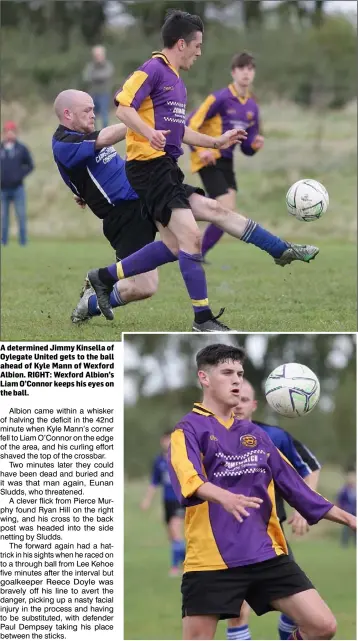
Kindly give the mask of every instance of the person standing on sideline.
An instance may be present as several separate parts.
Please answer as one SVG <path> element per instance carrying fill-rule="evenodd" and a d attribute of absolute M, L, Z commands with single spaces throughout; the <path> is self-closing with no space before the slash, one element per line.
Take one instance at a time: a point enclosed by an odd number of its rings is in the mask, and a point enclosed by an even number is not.
<path fill-rule="evenodd" d="M 102 46 L 96 46 L 92 48 L 92 61 L 87 64 L 83 72 L 83 79 L 87 86 L 88 91 L 93 99 L 95 107 L 95 113 L 96 117 L 101 117 L 102 124 L 102 128 L 108 127 L 109 118 L 109 111 L 111 96 L 111 83 L 114 72 L 114 66 L 106 57 L 106 49 Z"/>
<path fill-rule="evenodd" d="M 25 177 L 33 171 L 34 165 L 29 149 L 17 139 L 17 126 L 15 122 L 11 121 L 5 121 L 3 128 L 3 137 L 0 146 L 1 174 L 2 244 L 6 246 L 8 242 L 9 226 L 10 206 L 13 201 L 18 224 L 19 244 L 24 246 L 27 242 L 26 213 L 26 199 L 25 188 L 23 182 Z"/>

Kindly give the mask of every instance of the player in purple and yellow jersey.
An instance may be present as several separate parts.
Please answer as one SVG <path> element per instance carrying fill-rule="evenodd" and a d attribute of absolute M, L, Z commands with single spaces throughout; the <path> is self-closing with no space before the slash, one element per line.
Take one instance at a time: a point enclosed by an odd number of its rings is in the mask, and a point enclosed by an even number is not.
<path fill-rule="evenodd" d="M 186 551 L 182 589 L 183 639 L 214 639 L 218 620 L 238 617 L 244 599 L 259 616 L 273 609 L 281 612 L 295 621 L 298 626 L 289 639 L 332 639 L 336 630 L 336 622 L 332 613 L 301 568 L 289 557 L 287 545 L 276 511 L 275 490 L 312 525 L 324 518 L 356 529 L 356 518 L 334 505 L 309 487 L 262 429 L 249 421 L 236 419 L 232 412 L 238 402 L 243 378 L 244 349 L 214 343 L 197 353 L 198 376 L 203 392 L 203 399 L 177 425 L 172 435 L 169 456 L 169 469 L 172 483 L 178 499 L 186 509 L 185 522 Z"/>
<path fill-rule="evenodd" d="M 171 547 L 171 567 L 168 575 L 174 577 L 179 575 L 181 571 L 181 565 L 185 556 L 185 544 L 183 538 L 182 530 L 184 511 L 177 498 L 173 489 L 169 475 L 167 455 L 170 442 L 171 431 L 165 431 L 160 440 L 161 452 L 154 460 L 152 468 L 151 482 L 141 503 L 141 508 L 145 510 L 149 509 L 157 489 L 160 485 L 162 488 L 163 508 L 164 518 Z"/>
<path fill-rule="evenodd" d="M 232 128 L 246 129 L 248 136 L 241 144 L 240 149 L 247 156 L 253 156 L 264 145 L 264 139 L 261 133 L 259 108 L 256 100 L 250 91 L 255 75 L 256 66 L 253 56 L 248 53 L 244 52 L 234 56 L 232 60 L 231 69 L 232 82 L 226 87 L 210 94 L 197 109 L 190 113 L 186 121 L 188 126 L 193 130 L 210 135 L 219 135 Z M 191 169 L 193 173 L 198 172 L 200 176 L 207 195 L 211 198 L 217 199 L 225 208 L 232 210 L 236 208 L 237 185 L 234 167 L 234 152 L 236 144 L 225 149 L 217 150 L 210 150 L 198 147 L 191 147 Z M 217 243 L 223 234 L 223 230 L 211 223 L 205 231 L 202 243 L 202 252 L 203 256 Z"/>
<path fill-rule="evenodd" d="M 180 11 L 171 11 L 162 27 L 163 49 L 157 52 L 129 77 L 116 95 L 117 115 L 128 127 L 126 172 L 129 182 L 140 198 L 143 206 L 143 214 L 155 222 L 163 240 L 170 238 L 177 243 L 179 268 L 192 304 L 194 313 L 193 330 L 199 332 L 229 330 L 212 313 L 209 303 L 205 273 L 202 265 L 201 236 L 196 220 L 214 220 L 232 235 L 265 251 L 274 258 L 276 263 L 283 266 L 295 260 L 309 262 L 318 254 L 318 248 L 307 245 L 293 245 L 275 236 L 250 219 L 224 208 L 216 201 L 205 197 L 203 190 L 184 184 L 184 176 L 178 165 L 178 159 L 183 154 L 182 143 L 221 150 L 246 139 L 247 135 L 243 129 L 233 129 L 215 137 L 193 131 L 185 125 L 186 88 L 179 74 L 180 70 L 189 70 L 201 52 L 203 24 L 199 17 Z M 152 243 L 116 264 L 89 271 L 89 279 L 97 294 L 99 307 L 108 320 L 114 319 L 109 299 L 113 286 L 118 280 L 154 269 L 160 265 L 177 260 L 162 241 Z"/>

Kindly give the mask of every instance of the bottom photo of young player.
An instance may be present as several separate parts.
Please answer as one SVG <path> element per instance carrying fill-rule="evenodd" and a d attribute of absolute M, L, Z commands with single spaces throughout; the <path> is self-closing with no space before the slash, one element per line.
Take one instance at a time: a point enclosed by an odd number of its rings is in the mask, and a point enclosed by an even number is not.
<path fill-rule="evenodd" d="M 356 631 L 356 336 L 352 334 L 124 334 L 124 372 L 125 568 L 124 639 L 333 639 L 355 639 Z"/>

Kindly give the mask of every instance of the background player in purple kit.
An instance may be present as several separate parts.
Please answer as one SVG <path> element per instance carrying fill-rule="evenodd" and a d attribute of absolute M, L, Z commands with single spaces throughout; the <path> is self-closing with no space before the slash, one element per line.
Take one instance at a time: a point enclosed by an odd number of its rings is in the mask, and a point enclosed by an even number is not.
<path fill-rule="evenodd" d="M 264 139 L 261 133 L 259 108 L 256 100 L 250 91 L 255 75 L 256 67 L 254 57 L 247 52 L 234 55 L 231 65 L 232 82 L 226 87 L 210 94 L 197 109 L 190 113 L 187 119 L 187 125 L 193 130 L 210 135 L 219 135 L 234 127 L 245 129 L 248 134 L 247 139 L 242 142 L 240 146 L 241 151 L 247 156 L 252 156 L 264 145 Z M 196 147 L 191 147 L 191 169 L 193 173 L 198 172 L 208 196 L 216 199 L 225 207 L 232 210 L 236 208 L 237 185 L 234 167 L 234 152 L 236 144 L 224 150 L 213 150 Z M 219 241 L 224 232 L 214 224 L 210 224 L 205 231 L 202 243 L 202 252 L 203 256 Z"/>
<path fill-rule="evenodd" d="M 182 143 L 220 149 L 246 139 L 246 131 L 239 129 L 229 130 L 217 138 L 193 131 L 185 125 L 185 113 L 187 97 L 186 88 L 179 74 L 179 70 L 189 70 L 196 58 L 201 55 L 203 24 L 199 17 L 182 11 L 171 11 L 162 28 L 163 48 L 161 52 L 157 52 L 129 77 L 114 99 L 118 105 L 117 116 L 127 125 L 126 148 L 127 153 L 126 172 L 129 182 L 142 201 L 144 214 L 155 222 L 163 240 L 168 237 L 177 242 L 179 267 L 192 304 L 194 315 L 193 330 L 199 332 L 229 330 L 212 313 L 209 303 L 205 273 L 202 265 L 201 238 L 196 219 L 206 220 L 205 215 L 208 208 L 217 213 L 217 217 L 231 221 L 230 233 L 243 241 L 254 245 L 270 254 L 278 265 L 284 266 L 295 260 L 310 262 L 319 252 L 315 246 L 291 244 L 270 233 L 254 221 L 224 208 L 215 201 L 204 197 L 204 191 L 183 183 L 184 176 L 178 165 L 178 158 L 183 154 Z M 90 271 L 88 277 L 97 295 L 99 308 L 108 320 L 114 319 L 109 297 L 115 283 L 124 278 L 149 271 L 177 259 L 163 242 L 151 244 L 116 264 Z"/>
<path fill-rule="evenodd" d="M 193 410 L 178 423 L 171 437 L 169 469 L 173 486 L 182 505 L 186 507 L 185 534 L 187 546 L 182 587 L 183 639 L 213 639 L 219 619 L 229 619 L 239 616 L 242 604 L 245 599 L 259 616 L 273 609 L 282 612 L 294 620 L 298 626 L 289 639 L 332 639 L 336 630 L 335 618 L 308 578 L 297 564 L 289 558 L 287 546 L 276 511 L 275 492 L 276 486 L 285 500 L 302 514 L 311 525 L 324 518 L 356 529 L 356 518 L 336 506 L 309 488 L 263 430 L 249 421 L 235 419 L 232 412 L 240 396 L 245 354 L 242 349 L 214 343 L 197 353 L 198 376 L 203 392 L 203 402 L 194 404 Z"/>
<path fill-rule="evenodd" d="M 141 508 L 145 510 L 149 509 L 155 494 L 158 487 L 162 485 L 163 495 L 163 506 L 164 518 L 171 547 L 171 567 L 168 575 L 174 577 L 179 575 L 181 571 L 181 566 L 185 556 L 185 544 L 183 538 L 182 530 L 184 510 L 178 501 L 172 486 L 169 474 L 167 457 L 170 440 L 171 431 L 165 431 L 160 440 L 161 452 L 154 460 L 152 468 L 151 482 L 141 503 Z"/>

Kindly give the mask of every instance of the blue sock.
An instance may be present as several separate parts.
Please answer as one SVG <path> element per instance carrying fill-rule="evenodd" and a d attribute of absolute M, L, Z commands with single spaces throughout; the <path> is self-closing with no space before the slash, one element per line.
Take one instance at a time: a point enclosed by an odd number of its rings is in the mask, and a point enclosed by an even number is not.
<path fill-rule="evenodd" d="M 110 303 L 112 308 L 116 308 L 116 307 L 125 305 L 127 303 L 121 299 L 120 294 L 117 288 L 118 287 L 114 287 L 110 295 Z M 101 313 L 98 307 L 96 294 L 93 294 L 88 301 L 88 309 L 90 316 L 99 316 Z"/>
<path fill-rule="evenodd" d="M 97 298 L 95 294 L 93 294 L 88 300 L 88 311 L 91 317 L 92 316 L 97 316 L 101 315 L 101 313 L 98 307 L 97 302 Z"/>
<path fill-rule="evenodd" d="M 288 243 L 275 236 L 250 219 L 249 218 L 241 240 L 249 244 L 253 244 L 262 250 L 265 251 L 275 258 L 279 258 L 288 247 Z"/>
<path fill-rule="evenodd" d="M 238 639 L 245 640 L 251 639 L 251 634 L 248 625 L 242 625 L 244 626 L 234 627 L 228 627 L 227 630 L 227 639 L 232 640 Z"/>
<path fill-rule="evenodd" d="M 178 545 L 179 562 L 182 563 L 184 562 L 185 558 L 186 550 L 185 546 L 185 542 L 186 541 L 182 540 L 177 543 L 180 543 L 180 548 Z"/>
<path fill-rule="evenodd" d="M 278 628 L 279 638 L 283 640 L 285 640 L 289 639 L 289 638 L 292 633 L 297 627 L 293 620 L 285 615 L 281 614 L 279 618 L 278 624 Z"/>
<path fill-rule="evenodd" d="M 176 541 L 172 541 L 171 546 L 171 566 L 174 567 L 178 567 L 182 561 L 183 559 L 183 546 L 185 551 L 185 548 L 184 543 L 181 539 Z"/>

